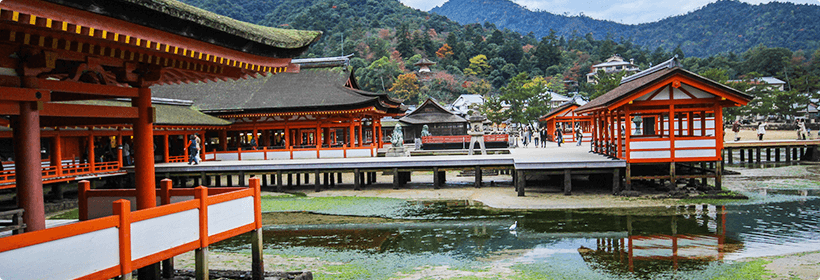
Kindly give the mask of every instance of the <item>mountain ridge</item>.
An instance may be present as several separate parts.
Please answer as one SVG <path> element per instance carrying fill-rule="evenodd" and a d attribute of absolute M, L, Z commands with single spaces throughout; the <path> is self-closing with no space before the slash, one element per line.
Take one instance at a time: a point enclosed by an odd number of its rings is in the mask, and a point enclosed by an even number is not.
<path fill-rule="evenodd" d="M 532 31 L 536 37 L 548 36 L 550 29 L 555 30 L 557 36 L 583 36 L 590 32 L 595 39 L 614 38 L 623 38 L 650 49 L 660 47 L 668 51 L 679 46 L 688 55 L 703 57 L 720 53 L 733 52 L 740 53 L 760 44 L 772 47 L 784 47 L 792 50 L 815 49 L 820 45 L 820 20 L 820 6 L 814 5 L 772 2 L 754 5 L 733 0 L 722 0 L 714 2 L 686 14 L 668 17 L 654 22 L 637 24 L 623 24 L 607 20 L 600 20 L 581 15 L 573 16 L 559 15 L 544 11 L 531 11 L 509 0 L 451 0 L 438 7 L 431 9 L 430 13 L 442 15 L 462 24 L 491 22 L 501 29 L 507 28 L 525 35 Z"/>

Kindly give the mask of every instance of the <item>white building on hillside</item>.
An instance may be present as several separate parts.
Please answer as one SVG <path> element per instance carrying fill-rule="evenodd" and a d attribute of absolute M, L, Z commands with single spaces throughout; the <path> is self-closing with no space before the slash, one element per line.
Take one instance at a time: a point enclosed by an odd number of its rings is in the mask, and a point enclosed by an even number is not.
<path fill-rule="evenodd" d="M 596 79 L 598 71 L 602 70 L 608 73 L 620 72 L 625 71 L 629 73 L 627 75 L 641 71 L 634 63 L 634 59 L 630 59 L 630 61 L 624 61 L 624 58 L 620 57 L 620 56 L 616 54 L 611 57 L 607 59 L 602 63 L 593 65 L 591 68 L 591 73 L 587 73 L 587 83 L 593 84 L 597 84 L 597 79 Z"/>

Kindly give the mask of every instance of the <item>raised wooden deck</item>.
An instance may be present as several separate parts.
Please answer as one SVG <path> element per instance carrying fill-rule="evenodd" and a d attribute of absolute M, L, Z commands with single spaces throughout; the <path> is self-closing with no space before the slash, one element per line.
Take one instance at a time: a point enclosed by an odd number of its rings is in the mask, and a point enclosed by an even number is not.
<path fill-rule="evenodd" d="M 444 171 L 472 169 L 476 170 L 476 188 L 481 186 L 481 169 L 515 170 L 513 176 L 519 195 L 524 196 L 525 181 L 516 178 L 524 178 L 525 173 L 563 174 L 566 178 L 574 174 L 614 174 L 613 187 L 618 189 L 620 180 L 620 169 L 627 167 L 624 160 L 614 159 L 589 152 L 589 146 L 566 145 L 562 147 L 553 146 L 546 148 L 520 148 L 510 150 L 510 154 L 490 155 L 473 155 L 394 157 L 344 158 L 328 159 L 270 160 L 216 161 L 203 162 L 198 165 L 188 165 L 184 163 L 156 164 L 156 175 L 161 176 L 193 176 L 196 182 L 207 182 L 209 176 L 239 175 L 239 185 L 243 184 L 245 175 L 275 174 L 276 178 L 271 178 L 271 182 L 276 182 L 279 189 L 284 189 L 283 174 L 291 174 L 286 182 L 291 183 L 293 174 L 305 174 L 306 181 L 310 173 L 315 175 L 316 191 L 324 187 L 318 183 L 323 175 L 326 186 L 328 180 L 334 181 L 332 173 L 352 172 L 356 175 L 354 185 L 356 189 L 375 181 L 375 172 L 392 172 L 394 176 L 393 187 L 398 188 L 409 181 L 409 174 L 413 171 L 434 171 L 434 186 L 438 187 L 446 180 Z M 565 180 L 564 190 L 567 195 L 571 192 L 570 180 Z M 297 185 L 301 178 L 297 175 Z"/>

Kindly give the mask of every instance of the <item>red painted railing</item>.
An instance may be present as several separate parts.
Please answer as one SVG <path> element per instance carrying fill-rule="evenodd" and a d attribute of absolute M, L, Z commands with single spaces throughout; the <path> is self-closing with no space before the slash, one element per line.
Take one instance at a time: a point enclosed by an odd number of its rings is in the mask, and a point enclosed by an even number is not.
<path fill-rule="evenodd" d="M 129 274 L 134 270 L 195 249 L 204 248 L 216 242 L 261 228 L 261 203 L 260 182 L 259 178 L 251 178 L 249 188 L 209 189 L 202 186 L 194 189 L 174 190 L 170 189 L 170 180 L 164 180 L 160 194 L 165 202 L 169 202 L 175 196 L 190 196 L 189 200 L 136 211 L 131 210 L 131 200 L 122 199 L 113 202 L 112 215 L 53 228 L 0 238 L 0 275 L 5 279 L 105 279 Z M 136 190 L 87 190 L 90 185 L 87 181 L 82 181 L 80 186 L 86 190 L 80 203 L 94 196 L 126 196 Z"/>
<path fill-rule="evenodd" d="M 471 135 L 455 135 L 453 136 L 426 136 L 421 138 L 422 143 L 436 144 L 445 143 L 469 143 L 471 139 Z M 508 142 L 508 134 L 491 134 L 489 135 L 484 135 L 484 142 Z"/>
<path fill-rule="evenodd" d="M 117 161 L 109 162 L 97 162 L 92 166 L 88 163 L 63 163 L 59 168 L 56 166 L 42 166 L 42 176 L 44 184 L 59 182 L 70 181 L 80 177 L 96 174 L 116 172 L 121 172 L 121 167 Z M 16 177 L 14 169 L 0 171 L 0 189 L 7 189 L 16 187 Z M 8 166 L 4 162 L 4 166 Z"/>

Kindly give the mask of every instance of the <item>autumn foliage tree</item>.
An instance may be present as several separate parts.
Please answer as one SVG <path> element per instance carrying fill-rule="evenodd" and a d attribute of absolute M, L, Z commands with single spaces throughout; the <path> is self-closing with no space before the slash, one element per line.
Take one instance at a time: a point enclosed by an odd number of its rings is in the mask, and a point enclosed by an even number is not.
<path fill-rule="evenodd" d="M 403 99 L 405 104 L 419 104 L 419 86 L 418 79 L 415 74 L 411 73 L 407 73 L 399 75 L 393 85 L 388 91 L 394 96 L 400 99 Z"/>
<path fill-rule="evenodd" d="M 436 52 L 436 56 L 442 59 L 445 59 L 453 55 L 454 55 L 454 53 L 451 47 L 446 43 L 444 43 Z"/>

